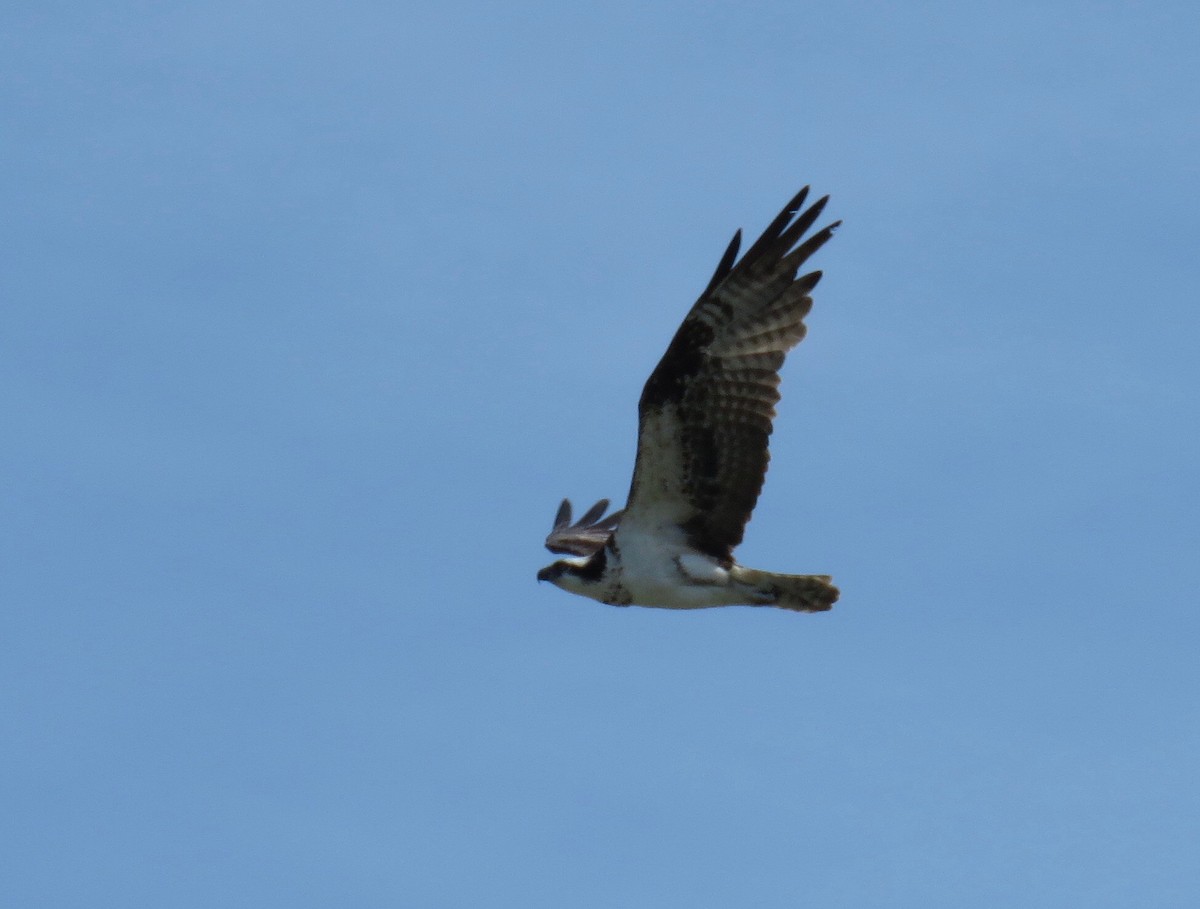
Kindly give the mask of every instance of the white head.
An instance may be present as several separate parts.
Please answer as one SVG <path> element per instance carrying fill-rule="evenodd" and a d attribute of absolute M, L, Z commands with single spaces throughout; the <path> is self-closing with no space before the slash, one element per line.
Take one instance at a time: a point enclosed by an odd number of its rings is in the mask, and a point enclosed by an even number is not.
<path fill-rule="evenodd" d="M 556 586 L 569 592 L 593 598 L 599 598 L 606 567 L 607 557 L 605 549 L 601 548 L 591 556 L 561 559 L 540 570 L 537 575 L 538 582 L 549 581 Z"/>

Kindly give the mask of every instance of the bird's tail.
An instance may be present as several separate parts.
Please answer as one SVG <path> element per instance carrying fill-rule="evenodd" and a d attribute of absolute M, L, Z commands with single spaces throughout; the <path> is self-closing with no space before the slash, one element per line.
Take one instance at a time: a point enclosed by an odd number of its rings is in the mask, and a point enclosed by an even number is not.
<path fill-rule="evenodd" d="M 839 596 L 839 591 L 831 582 L 831 577 L 827 575 L 786 575 L 751 569 L 736 565 L 731 570 L 732 579 L 737 583 L 745 586 L 756 605 L 770 605 L 794 611 L 811 612 L 828 611 Z"/>

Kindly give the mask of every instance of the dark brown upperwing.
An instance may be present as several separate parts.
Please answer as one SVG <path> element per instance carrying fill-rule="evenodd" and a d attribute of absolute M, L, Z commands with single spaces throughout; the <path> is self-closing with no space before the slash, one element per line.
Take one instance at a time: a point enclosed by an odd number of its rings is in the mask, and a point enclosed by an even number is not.
<path fill-rule="evenodd" d="M 768 444 L 778 395 L 779 371 L 787 352 L 805 337 L 804 319 L 813 304 L 809 295 L 822 273 L 795 274 L 809 256 L 827 242 L 840 222 L 829 225 L 796 245 L 819 217 L 829 197 L 823 197 L 801 213 L 808 187 L 797 194 L 735 265 L 741 232 L 735 235 L 706 290 L 688 314 L 644 388 L 639 407 L 640 422 L 637 461 L 623 527 L 668 522 L 683 527 L 693 547 L 725 561 L 739 543 L 763 485 L 769 457 Z"/>

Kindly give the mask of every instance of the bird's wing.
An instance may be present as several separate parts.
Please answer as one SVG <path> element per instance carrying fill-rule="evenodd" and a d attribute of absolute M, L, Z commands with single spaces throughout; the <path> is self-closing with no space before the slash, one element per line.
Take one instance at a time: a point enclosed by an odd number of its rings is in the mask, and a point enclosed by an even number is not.
<path fill-rule="evenodd" d="M 602 548 L 615 529 L 622 515 L 620 510 L 602 518 L 609 505 L 608 499 L 601 499 L 577 521 L 572 523 L 572 507 L 569 500 L 564 499 L 558 509 L 552 530 L 546 538 L 545 545 L 551 552 L 581 556 L 588 556 Z"/>
<path fill-rule="evenodd" d="M 691 546 L 724 561 L 739 543 L 763 485 L 769 457 L 768 446 L 784 355 L 805 337 L 804 319 L 813 304 L 809 294 L 821 277 L 819 270 L 797 277 L 798 270 L 813 253 L 829 240 L 840 221 L 828 226 L 800 242 L 821 213 L 829 197 L 823 197 L 801 213 L 808 187 L 798 193 L 735 265 L 742 234 L 736 233 L 704 292 L 688 314 L 644 388 L 639 405 L 639 434 L 636 464 L 627 506 L 615 542 L 636 532 L 665 533 L 673 526 L 683 530 Z"/>

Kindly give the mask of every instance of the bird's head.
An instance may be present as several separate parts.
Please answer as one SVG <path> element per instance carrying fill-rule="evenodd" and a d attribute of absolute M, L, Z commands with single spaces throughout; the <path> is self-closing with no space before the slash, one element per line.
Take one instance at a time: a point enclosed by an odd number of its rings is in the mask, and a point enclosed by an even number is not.
<path fill-rule="evenodd" d="M 539 571 L 537 575 L 538 582 L 548 581 L 564 590 L 589 596 L 589 590 L 595 590 L 604 573 L 606 562 L 606 552 L 602 549 L 590 556 L 557 560 Z"/>
<path fill-rule="evenodd" d="M 558 560 L 538 571 L 537 576 L 538 582 L 547 581 L 557 584 L 564 573 L 571 567 L 566 560 Z"/>

